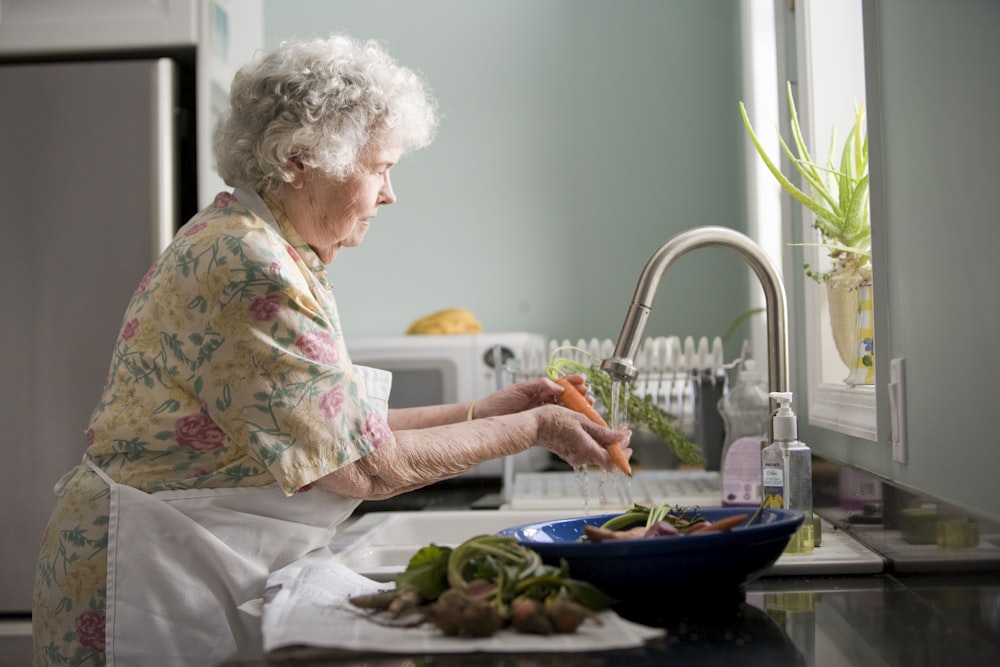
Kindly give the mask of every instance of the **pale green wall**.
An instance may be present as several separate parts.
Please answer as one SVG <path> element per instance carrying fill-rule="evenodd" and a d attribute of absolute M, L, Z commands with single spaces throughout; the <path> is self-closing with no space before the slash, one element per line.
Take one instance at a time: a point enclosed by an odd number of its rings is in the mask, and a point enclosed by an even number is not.
<path fill-rule="evenodd" d="M 349 335 L 399 334 L 415 318 L 442 307 L 463 306 L 478 314 L 488 331 L 531 330 L 557 337 L 617 337 L 641 268 L 657 246 L 682 228 L 715 223 L 745 230 L 739 54 L 739 16 L 737 0 L 420 0 L 264 0 L 265 39 L 269 48 L 284 39 L 343 31 L 360 38 L 377 38 L 401 62 L 424 73 L 439 99 L 444 121 L 435 144 L 407 158 L 393 173 L 398 203 L 381 211 L 361 248 L 340 253 L 330 269 L 344 326 Z M 748 272 L 739 259 L 720 250 L 702 250 L 680 260 L 664 280 L 647 334 L 719 335 L 747 305 Z"/>
<path fill-rule="evenodd" d="M 270 47 L 282 39 L 339 31 L 381 39 L 401 62 L 425 72 L 446 116 L 437 143 L 397 168 L 395 185 L 401 202 L 381 213 L 362 248 L 341 254 L 331 269 L 346 330 L 353 335 L 400 333 L 411 320 L 438 307 L 461 305 L 476 311 L 489 330 L 533 329 L 552 336 L 616 336 L 640 269 L 656 245 L 684 227 L 721 223 L 745 230 L 741 124 L 735 111 L 740 94 L 737 0 L 348 0 L 265 0 L 265 37 Z M 994 427 L 1000 362 L 994 348 L 999 339 L 1000 223 L 996 198 L 1000 136 L 995 114 L 1000 105 L 1000 47 L 992 34 L 1000 23 L 1000 3 L 995 0 L 881 0 L 864 6 L 879 18 L 880 54 L 867 54 L 883 85 L 869 94 L 869 110 L 881 109 L 882 126 L 870 129 L 873 146 L 873 217 L 876 237 L 889 241 L 876 269 L 877 300 L 888 312 L 878 326 L 880 432 L 887 432 L 884 390 L 890 357 L 906 358 L 909 463 L 893 463 L 886 436 L 880 444 L 837 435 L 801 422 L 803 437 L 817 452 L 1000 520 L 1000 440 Z M 721 333 L 746 302 L 747 273 L 736 259 L 720 251 L 703 250 L 681 259 L 664 280 L 648 333 L 710 335 Z M 802 329 L 800 296 L 791 288 L 791 338 Z M 804 364 L 793 361 L 794 386 L 805 387 Z M 560 276 L 567 270 L 579 277 L 572 288 Z"/>
<path fill-rule="evenodd" d="M 1000 437 L 997 430 L 1000 324 L 1000 261 L 1000 209 L 997 205 L 1000 141 L 997 111 L 1000 106 L 1000 45 L 995 34 L 1000 22 L 1000 3 L 995 0 L 880 0 L 865 6 L 866 34 L 877 36 L 878 49 L 866 49 L 871 152 L 873 237 L 875 242 L 876 340 L 880 432 L 886 434 L 880 443 L 836 437 L 826 431 L 805 429 L 805 437 L 822 454 L 881 474 L 932 496 L 1000 519 Z M 889 376 L 888 361 L 895 357 L 905 358 L 909 461 L 905 464 L 894 463 L 888 441 L 888 404 L 883 391 Z"/>

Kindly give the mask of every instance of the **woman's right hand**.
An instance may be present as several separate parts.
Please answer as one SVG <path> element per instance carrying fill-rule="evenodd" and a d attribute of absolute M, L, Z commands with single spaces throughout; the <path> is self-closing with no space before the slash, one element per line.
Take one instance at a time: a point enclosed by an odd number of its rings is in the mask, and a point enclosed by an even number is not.
<path fill-rule="evenodd" d="M 532 413 L 536 416 L 536 443 L 554 453 L 574 468 L 589 465 L 595 465 L 607 470 L 616 469 L 607 452 L 606 448 L 610 445 L 618 442 L 627 458 L 631 457 L 632 451 L 629 445 L 631 430 L 624 426 L 614 429 L 596 424 L 582 415 L 557 405 L 546 405 L 533 409 Z"/>

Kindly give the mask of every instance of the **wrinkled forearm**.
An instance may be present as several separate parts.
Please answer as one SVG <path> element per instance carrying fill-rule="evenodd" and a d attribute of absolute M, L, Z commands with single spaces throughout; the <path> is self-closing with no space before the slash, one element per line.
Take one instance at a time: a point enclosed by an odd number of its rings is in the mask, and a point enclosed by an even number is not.
<path fill-rule="evenodd" d="M 414 429 L 420 429 L 458 423 L 466 421 L 468 414 L 469 403 L 450 404 L 405 408 L 390 409 L 388 413 L 388 421 L 391 431 L 402 431 Z"/>
<path fill-rule="evenodd" d="M 504 416 L 468 421 L 462 421 L 437 427 L 394 431 L 394 439 L 369 455 L 320 479 L 317 484 L 322 488 L 348 497 L 372 500 L 387 498 L 445 479 L 457 476 L 486 461 L 521 452 L 534 444 L 537 434 L 536 417 L 529 411 Z"/>

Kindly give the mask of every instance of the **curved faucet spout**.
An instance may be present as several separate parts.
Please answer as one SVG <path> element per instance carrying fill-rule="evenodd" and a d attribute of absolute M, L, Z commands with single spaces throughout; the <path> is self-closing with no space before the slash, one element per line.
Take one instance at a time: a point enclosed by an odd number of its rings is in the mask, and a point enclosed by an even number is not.
<path fill-rule="evenodd" d="M 735 251 L 749 264 L 759 279 L 765 294 L 767 321 L 769 387 L 771 392 L 788 392 L 787 323 L 786 294 L 779 274 L 774 264 L 761 247 L 748 237 L 730 228 L 718 226 L 706 226 L 689 229 L 676 235 L 661 245 L 649 259 L 641 274 L 614 352 L 614 356 L 603 361 L 601 368 L 615 380 L 631 382 L 639 374 L 633 363 L 637 354 L 660 280 L 668 267 L 680 256 L 694 249 L 705 247 L 722 247 Z"/>

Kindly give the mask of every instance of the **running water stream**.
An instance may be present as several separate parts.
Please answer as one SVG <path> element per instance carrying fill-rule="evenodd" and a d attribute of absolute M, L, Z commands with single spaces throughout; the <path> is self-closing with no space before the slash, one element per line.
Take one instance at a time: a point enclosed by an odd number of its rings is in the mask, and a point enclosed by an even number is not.
<path fill-rule="evenodd" d="M 597 483 L 597 511 L 609 504 L 608 497 L 608 489 L 619 489 L 626 499 L 626 509 L 634 504 L 630 490 L 629 481 L 621 471 L 614 469 L 600 471 L 596 473 L 599 477 Z M 619 425 L 628 423 L 627 406 L 627 397 L 623 402 L 622 397 L 626 395 L 628 384 L 614 379 L 611 386 L 611 404 L 608 408 L 608 425 L 615 430 Z M 574 476 L 581 490 L 583 501 L 583 515 L 589 515 L 591 508 L 591 488 L 590 484 L 591 474 L 586 466 L 577 466 L 574 470 Z"/>

